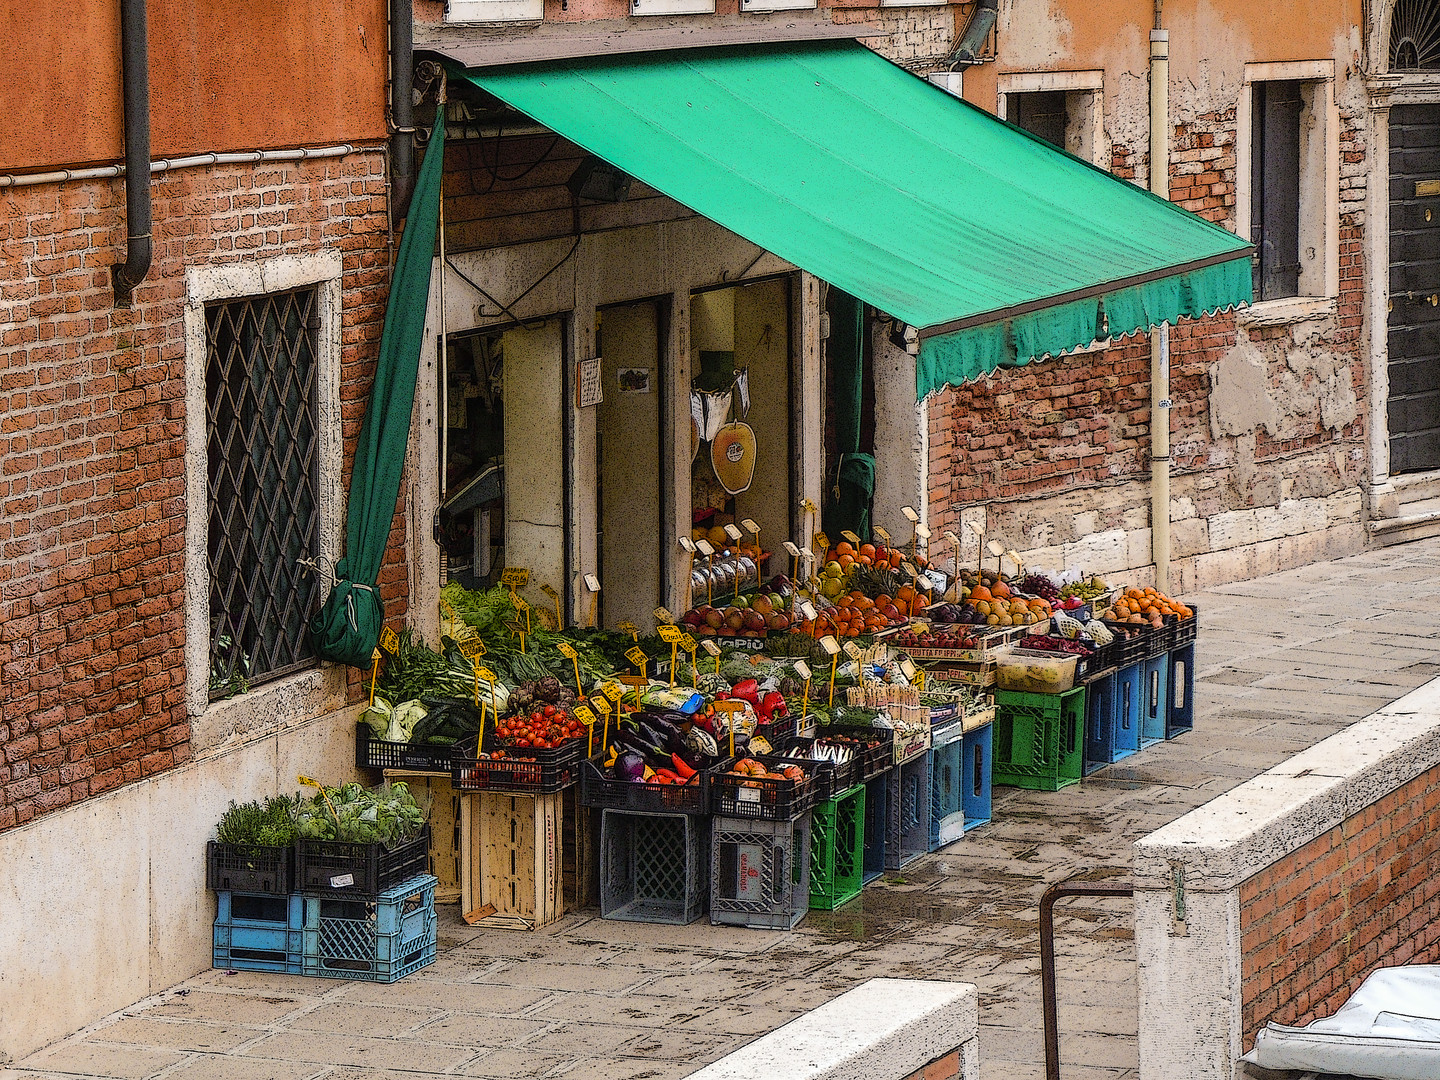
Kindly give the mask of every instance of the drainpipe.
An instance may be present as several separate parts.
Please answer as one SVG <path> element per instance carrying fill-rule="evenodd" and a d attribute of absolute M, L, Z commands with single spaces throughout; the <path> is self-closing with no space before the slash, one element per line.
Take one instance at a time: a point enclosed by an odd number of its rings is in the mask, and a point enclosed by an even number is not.
<path fill-rule="evenodd" d="M 412 95 L 413 81 L 413 0 L 390 0 L 390 59 L 391 81 L 390 87 L 392 191 L 391 196 L 391 220 L 398 221 L 405 216 L 414 187 L 414 120 Z"/>
<path fill-rule="evenodd" d="M 1169 327 L 1163 324 L 1151 330 L 1151 483 L 1152 558 L 1156 569 L 1156 587 L 1162 591 L 1169 591 L 1170 534 L 1169 420 L 1170 416 Z M 1169 199 L 1168 142 L 1168 31 L 1162 28 L 1162 0 L 1155 0 L 1155 26 L 1150 35 L 1150 190 L 1163 198 Z"/>
<path fill-rule="evenodd" d="M 126 179 L 127 248 L 125 261 L 112 266 L 112 279 L 116 306 L 129 307 L 134 288 L 146 277 L 152 262 L 152 211 L 150 193 L 150 113 L 146 0 L 120 0 L 123 108 Z"/>

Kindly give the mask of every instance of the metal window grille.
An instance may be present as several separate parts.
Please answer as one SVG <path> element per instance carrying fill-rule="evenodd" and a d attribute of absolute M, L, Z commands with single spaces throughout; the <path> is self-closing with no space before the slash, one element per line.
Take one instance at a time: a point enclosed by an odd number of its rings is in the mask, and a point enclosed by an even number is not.
<path fill-rule="evenodd" d="M 305 624 L 315 605 L 318 579 L 298 562 L 317 554 L 317 369 L 318 293 L 314 288 L 207 304 L 208 564 L 210 587 L 210 698 L 224 698 L 316 662 Z"/>
<path fill-rule="evenodd" d="M 1433 70 L 1440 66 L 1440 5 L 1434 0 L 1398 0 L 1391 17 L 1391 28 L 1389 44 L 1389 65 L 1392 72 L 1415 70 Z"/>

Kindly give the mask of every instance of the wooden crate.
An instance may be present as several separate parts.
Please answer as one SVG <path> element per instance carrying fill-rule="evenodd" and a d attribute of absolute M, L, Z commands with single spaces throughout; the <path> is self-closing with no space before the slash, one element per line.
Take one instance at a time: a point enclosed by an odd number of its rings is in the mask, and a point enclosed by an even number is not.
<path fill-rule="evenodd" d="M 460 794 L 454 791 L 450 777 L 405 770 L 384 770 L 385 779 L 405 782 L 421 807 L 428 805 L 428 817 L 431 827 L 431 843 L 429 853 L 430 873 L 437 877 L 435 903 L 453 903 L 460 899 L 460 837 L 459 818 Z"/>
<path fill-rule="evenodd" d="M 564 818 L 562 834 L 563 854 L 563 894 L 566 907 L 571 910 L 586 907 L 593 907 L 599 905 L 599 824 L 600 810 L 579 804 L 579 785 L 564 790 Z"/>
<path fill-rule="evenodd" d="M 460 801 L 461 873 L 461 912 L 472 924 L 506 929 L 531 930 L 556 922 L 564 914 L 563 863 L 563 793 L 530 796 L 489 793 L 466 793 Z"/>

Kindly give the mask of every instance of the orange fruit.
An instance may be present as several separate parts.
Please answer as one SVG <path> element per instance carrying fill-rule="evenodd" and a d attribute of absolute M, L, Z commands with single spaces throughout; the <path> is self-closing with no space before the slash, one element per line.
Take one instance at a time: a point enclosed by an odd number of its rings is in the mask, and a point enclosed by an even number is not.
<path fill-rule="evenodd" d="M 856 553 L 854 548 L 849 542 L 843 541 L 834 547 L 837 555 L 848 555 L 852 556 Z"/>
<path fill-rule="evenodd" d="M 970 602 L 987 601 L 994 599 L 992 591 L 984 585 L 978 585 L 970 593 L 969 598 Z"/>
<path fill-rule="evenodd" d="M 873 544 L 861 544 L 859 551 L 860 556 L 867 557 L 873 560 L 876 555 L 876 550 Z"/>

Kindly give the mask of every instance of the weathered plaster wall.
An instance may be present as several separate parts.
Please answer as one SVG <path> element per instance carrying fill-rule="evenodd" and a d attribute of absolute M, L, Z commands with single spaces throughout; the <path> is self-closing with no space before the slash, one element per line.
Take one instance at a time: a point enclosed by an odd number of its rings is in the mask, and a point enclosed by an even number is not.
<path fill-rule="evenodd" d="M 1361 315 L 1367 282 L 1363 255 L 1368 115 L 1359 66 L 1359 3 L 1267 4 L 1171 0 L 1163 9 L 1170 34 L 1170 195 L 1174 202 L 1228 228 L 1247 227 L 1248 177 L 1240 173 L 1248 140 L 1247 64 L 1318 61 L 1333 65 L 1334 81 L 1320 86 L 1322 123 L 1333 124 L 1334 161 L 1324 173 L 1317 229 L 1334 230 L 1333 255 L 1317 240 L 1312 278 L 1329 287 L 1330 299 L 1183 321 L 1171 334 L 1172 589 L 1197 588 L 1357 550 L 1365 543 L 1362 487 L 1367 477 L 1367 347 Z M 1028 554 L 1034 566 L 1073 566 L 1150 578 L 1149 448 L 1150 438 L 1149 340 L 1143 334 L 1102 348 L 1029 366 L 935 396 L 929 410 L 931 512 L 943 528 L 984 507 L 988 533 Z M 1148 33 L 1155 7 L 1147 0 L 1081 3 L 1070 0 L 1001 0 L 996 61 L 966 71 L 965 96 L 982 107 L 994 108 L 999 78 L 1020 73 L 1103 71 L 1103 126 L 1113 174 L 1144 185 L 1149 173 Z M 1278 77 L 1273 70 L 1251 68 L 1251 78 Z"/>

